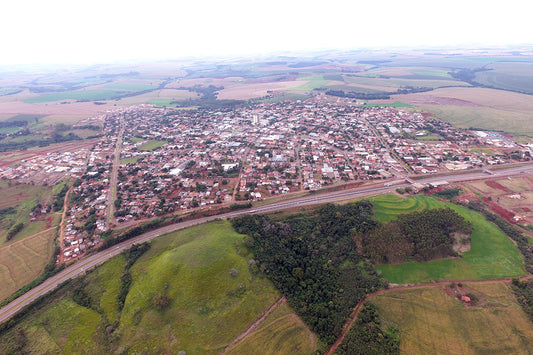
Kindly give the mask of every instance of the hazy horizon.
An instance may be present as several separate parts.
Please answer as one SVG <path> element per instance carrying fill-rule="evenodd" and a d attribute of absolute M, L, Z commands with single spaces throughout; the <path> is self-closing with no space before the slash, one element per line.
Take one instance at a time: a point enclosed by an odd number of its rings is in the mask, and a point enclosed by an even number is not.
<path fill-rule="evenodd" d="M 330 50 L 354 50 L 368 48 L 418 48 L 502 46 L 531 44 L 528 25 L 529 12 L 518 1 L 509 1 L 506 6 L 495 7 L 477 0 L 468 2 L 453 0 L 440 7 L 419 0 L 356 4 L 348 1 L 331 1 L 327 3 L 312 1 L 271 1 L 266 6 L 243 0 L 175 3 L 167 0 L 154 0 L 150 2 L 117 0 L 110 2 L 99 0 L 83 4 L 62 0 L 39 1 L 27 0 L 20 2 L 10 2 L 5 5 L 5 18 L 0 24 L 0 29 L 4 35 L 0 66 L 13 66 L 31 64 L 92 64 L 133 60 L 160 60 L 196 57 L 250 56 L 276 52 Z"/>

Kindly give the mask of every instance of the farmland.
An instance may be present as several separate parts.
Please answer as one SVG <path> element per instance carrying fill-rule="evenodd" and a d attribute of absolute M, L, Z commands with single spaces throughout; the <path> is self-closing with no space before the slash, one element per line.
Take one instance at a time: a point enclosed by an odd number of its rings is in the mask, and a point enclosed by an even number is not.
<path fill-rule="evenodd" d="M 0 300 L 5 299 L 21 287 L 41 275 L 46 264 L 50 262 L 54 251 L 54 239 L 56 235 L 55 227 L 38 233 L 19 241 L 0 248 L 0 284 L 3 286 L 0 289 Z"/>
<path fill-rule="evenodd" d="M 391 282 L 401 284 L 427 282 L 434 280 L 449 280 L 488 279 L 524 275 L 524 270 L 520 253 L 504 233 L 477 213 L 449 203 L 444 203 L 430 197 L 423 196 L 411 197 L 404 200 L 397 198 L 384 196 L 373 199 L 375 206 L 376 218 L 381 221 L 393 220 L 395 215 L 425 208 L 451 207 L 473 225 L 473 231 L 471 238 L 471 250 L 465 253 L 459 258 L 435 260 L 426 262 L 410 262 L 394 265 L 388 264 L 376 266 L 376 269 L 380 270 L 383 276 Z"/>
<path fill-rule="evenodd" d="M 44 95 L 29 99 L 24 100 L 24 102 L 29 103 L 37 103 L 52 102 L 66 100 L 87 101 L 91 101 L 108 100 L 117 97 L 122 93 L 120 91 L 110 90 L 83 90 L 79 91 L 64 92 Z"/>
<path fill-rule="evenodd" d="M 484 129 L 501 130 L 512 133 L 533 135 L 533 124 L 530 118 L 533 107 L 533 96 L 499 90 L 480 88 L 457 88 L 439 89 L 431 92 L 402 95 L 395 95 L 393 99 L 406 102 L 432 113 L 438 117 L 451 123 L 455 126 L 463 128 L 474 127 Z"/>
<path fill-rule="evenodd" d="M 479 301 L 477 306 L 465 305 L 446 290 L 447 286 L 436 286 L 417 289 L 392 291 L 373 297 L 369 300 L 378 306 L 379 312 L 385 324 L 397 327 L 400 331 L 400 349 L 402 353 L 413 354 L 445 353 L 462 354 L 497 353 L 528 354 L 533 346 L 533 329 L 530 321 L 517 303 L 508 285 L 504 283 L 470 283 L 463 287 L 478 297 Z"/>

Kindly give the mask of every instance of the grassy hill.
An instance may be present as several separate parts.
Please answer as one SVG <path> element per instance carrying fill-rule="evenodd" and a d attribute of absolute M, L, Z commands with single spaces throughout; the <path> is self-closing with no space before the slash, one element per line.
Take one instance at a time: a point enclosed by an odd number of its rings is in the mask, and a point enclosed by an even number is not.
<path fill-rule="evenodd" d="M 219 354 L 242 332 L 279 298 L 279 293 L 266 278 L 251 271 L 248 265 L 252 257 L 242 242 L 243 236 L 235 233 L 227 221 L 217 221 L 160 237 L 152 241 L 149 249 L 129 267 L 126 253 L 115 257 L 80 280 L 73 281 L 54 296 L 35 314 L 28 316 L 0 337 L 0 355 L 15 349 L 32 353 L 147 353 L 151 354 L 174 353 L 184 350 L 188 354 Z M 286 339 L 310 353 L 317 347 L 314 336 L 286 305 L 269 316 L 264 327 L 276 327 L 276 335 L 267 340 L 262 336 L 246 337 L 242 346 L 275 348 L 273 344 Z M 131 276 L 131 282 L 121 311 L 119 297 L 123 288 L 121 280 L 127 271 Z M 306 334 L 305 340 L 292 336 Z"/>
<path fill-rule="evenodd" d="M 510 239 L 498 228 L 478 213 L 451 203 L 441 202 L 434 198 L 426 196 L 417 196 L 404 199 L 391 195 L 386 195 L 371 199 L 375 206 L 376 218 L 381 221 L 393 220 L 397 214 L 428 208 L 450 207 L 472 224 L 474 230 L 471 239 L 471 250 L 464 253 L 461 258 L 435 260 L 426 262 L 409 262 L 395 265 L 389 264 L 376 266 L 376 269 L 381 271 L 383 276 L 393 283 L 413 283 L 428 282 L 434 280 L 450 280 L 489 279 L 525 275 L 521 254 Z"/>

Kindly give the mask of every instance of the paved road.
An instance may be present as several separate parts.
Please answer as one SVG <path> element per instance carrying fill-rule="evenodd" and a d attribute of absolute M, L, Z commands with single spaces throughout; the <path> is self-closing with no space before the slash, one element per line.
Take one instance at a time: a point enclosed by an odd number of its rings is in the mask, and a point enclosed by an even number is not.
<path fill-rule="evenodd" d="M 387 193 L 394 189 L 408 186 L 408 183 L 401 183 L 391 186 L 384 186 L 367 188 L 363 187 L 345 191 L 312 195 L 251 209 L 232 212 L 214 216 L 200 218 L 195 220 L 178 223 L 149 232 L 123 242 L 103 251 L 88 256 L 62 271 L 7 305 L 0 309 L 0 323 L 10 319 L 14 314 L 40 296 L 49 292 L 65 281 L 83 274 L 89 269 L 106 261 L 112 257 L 118 255 L 124 250 L 129 248 L 132 244 L 145 242 L 164 234 L 216 219 L 225 219 L 251 213 L 262 213 L 291 208 L 331 202 L 335 202 Z M 446 180 L 450 182 L 454 182 L 478 179 L 490 179 L 516 175 L 533 172 L 533 163 L 525 166 L 508 168 L 494 171 L 492 175 L 482 172 L 475 172 L 450 176 L 430 177 L 418 180 L 417 182 L 424 183 Z"/>

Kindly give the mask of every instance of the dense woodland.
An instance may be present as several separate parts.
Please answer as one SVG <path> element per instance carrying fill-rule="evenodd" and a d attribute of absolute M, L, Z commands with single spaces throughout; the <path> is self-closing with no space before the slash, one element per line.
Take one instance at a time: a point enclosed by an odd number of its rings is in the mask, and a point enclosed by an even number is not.
<path fill-rule="evenodd" d="M 355 239 L 363 253 L 377 263 L 394 263 L 403 262 L 412 258 L 419 261 L 425 261 L 441 257 L 456 256 L 453 246 L 456 239 L 456 233 L 462 236 L 461 240 L 472 233 L 472 227 L 465 219 L 450 208 L 441 208 L 421 211 L 400 215 L 396 220 L 386 223 L 381 223 L 369 232 L 356 234 Z"/>
<path fill-rule="evenodd" d="M 533 281 L 531 280 L 521 281 L 517 279 L 512 279 L 512 289 L 518 302 L 529 317 L 533 322 Z"/>
<path fill-rule="evenodd" d="M 352 237 L 352 233 L 367 233 L 377 225 L 373 217 L 373 206 L 368 200 L 344 205 L 326 204 L 311 215 L 307 214 L 292 215 L 276 221 L 265 215 L 248 215 L 232 219 L 233 226 L 239 233 L 248 234 L 244 241 L 254 252 L 259 270 L 265 273 L 286 297 L 292 307 L 321 339 L 327 344 L 331 344 L 339 336 L 346 321 L 356 304 L 367 294 L 386 286 L 384 282 L 358 252 Z"/>
<path fill-rule="evenodd" d="M 335 353 L 339 355 L 369 355 L 373 354 L 377 355 L 396 354 L 400 354 L 400 343 L 398 329 L 391 326 L 386 331 L 382 330 L 381 323 L 378 313 L 377 308 L 373 303 L 365 302 L 357 317 L 355 324 L 350 328 L 343 341 Z"/>

